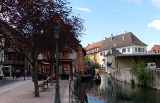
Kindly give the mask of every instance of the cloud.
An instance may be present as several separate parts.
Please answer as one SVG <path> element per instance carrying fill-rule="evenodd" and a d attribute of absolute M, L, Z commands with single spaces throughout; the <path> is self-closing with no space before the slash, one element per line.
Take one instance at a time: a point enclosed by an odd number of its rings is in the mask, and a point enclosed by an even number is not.
<path fill-rule="evenodd" d="M 73 7 L 76 9 L 82 11 L 88 12 L 92 12 L 92 10 L 88 8 L 78 7 Z"/>
<path fill-rule="evenodd" d="M 160 30 L 160 20 L 154 20 L 154 21 L 148 24 L 147 26 L 150 27 L 157 28 L 155 29 Z"/>
<path fill-rule="evenodd" d="M 158 7 L 160 7 L 160 0 L 150 0 L 152 3 Z"/>

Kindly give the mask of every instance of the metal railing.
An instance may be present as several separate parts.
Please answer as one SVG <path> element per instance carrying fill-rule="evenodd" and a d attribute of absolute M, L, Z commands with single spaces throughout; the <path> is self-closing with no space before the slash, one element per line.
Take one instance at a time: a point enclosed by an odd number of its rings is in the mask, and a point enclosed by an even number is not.
<path fill-rule="evenodd" d="M 75 84 L 73 80 L 71 80 L 69 84 L 69 103 L 80 103 L 79 99 L 78 98 L 74 93 L 74 90 Z"/>

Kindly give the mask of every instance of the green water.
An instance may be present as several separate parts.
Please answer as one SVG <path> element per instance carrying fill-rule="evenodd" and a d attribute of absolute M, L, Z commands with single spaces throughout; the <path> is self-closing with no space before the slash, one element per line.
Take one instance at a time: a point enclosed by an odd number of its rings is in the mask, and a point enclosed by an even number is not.
<path fill-rule="evenodd" d="M 160 91 L 158 90 L 147 89 L 141 88 L 133 88 L 129 85 L 131 84 L 127 84 L 113 80 L 110 76 L 106 74 L 102 74 L 101 77 L 102 78 L 101 83 L 100 85 L 96 85 L 92 80 L 87 80 L 82 82 L 75 87 L 75 95 L 80 99 L 78 100 L 82 103 L 160 103 Z"/>

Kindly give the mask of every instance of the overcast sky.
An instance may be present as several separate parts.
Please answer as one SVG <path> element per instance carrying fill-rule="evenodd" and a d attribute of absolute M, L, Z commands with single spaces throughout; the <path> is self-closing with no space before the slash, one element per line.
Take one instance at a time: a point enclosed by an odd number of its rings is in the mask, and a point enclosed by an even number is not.
<path fill-rule="evenodd" d="M 136 35 L 139 39 L 148 45 L 148 49 L 149 49 L 155 44 L 160 44 L 160 0 L 68 0 L 71 4 L 69 5 L 73 7 L 73 14 L 76 15 L 80 15 L 81 18 L 85 20 L 84 25 L 86 29 L 84 33 L 86 34 L 83 38 L 79 38 L 83 41 L 81 43 L 84 47 L 94 42 L 97 42 L 104 39 L 106 37 L 110 37 L 112 33 L 114 35 L 118 35 L 126 32 L 131 32 Z"/>

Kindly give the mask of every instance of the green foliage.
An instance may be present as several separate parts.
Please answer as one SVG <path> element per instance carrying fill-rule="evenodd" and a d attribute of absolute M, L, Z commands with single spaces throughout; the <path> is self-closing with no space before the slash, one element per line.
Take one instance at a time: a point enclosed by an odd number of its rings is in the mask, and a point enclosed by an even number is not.
<path fill-rule="evenodd" d="M 90 58 L 87 56 L 85 56 L 84 59 L 84 63 L 87 65 L 89 65 Z"/>
<path fill-rule="evenodd" d="M 85 56 L 84 60 L 88 61 L 89 60 L 91 59 L 87 56 Z"/>
<path fill-rule="evenodd" d="M 131 79 L 131 87 L 134 88 L 135 88 L 135 80 L 133 79 Z"/>
<path fill-rule="evenodd" d="M 82 79 L 80 75 L 79 74 L 76 78 L 76 83 L 79 84 L 80 83 Z"/>
<path fill-rule="evenodd" d="M 97 63 L 93 63 L 92 65 L 92 69 L 94 69 L 94 70 L 99 68 L 101 66 Z"/>
<path fill-rule="evenodd" d="M 131 67 L 132 65 L 133 72 L 135 75 L 138 81 L 138 84 L 143 87 L 147 87 L 149 82 L 150 82 L 152 75 L 150 70 L 146 68 L 145 69 L 145 64 L 142 62 L 137 64 L 134 62 L 132 62 Z"/>

